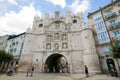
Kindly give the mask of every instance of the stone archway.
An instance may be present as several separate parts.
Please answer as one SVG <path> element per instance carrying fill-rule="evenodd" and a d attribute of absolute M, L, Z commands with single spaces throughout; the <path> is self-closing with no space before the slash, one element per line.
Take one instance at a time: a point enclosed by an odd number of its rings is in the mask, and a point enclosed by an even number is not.
<path fill-rule="evenodd" d="M 65 57 L 61 54 L 60 54 L 57 53 L 53 54 L 49 56 L 48 57 L 45 62 L 46 66 L 47 64 L 47 68 L 49 71 L 47 72 L 59 72 L 59 68 L 60 66 L 65 67 L 67 64 L 68 63 Z"/>

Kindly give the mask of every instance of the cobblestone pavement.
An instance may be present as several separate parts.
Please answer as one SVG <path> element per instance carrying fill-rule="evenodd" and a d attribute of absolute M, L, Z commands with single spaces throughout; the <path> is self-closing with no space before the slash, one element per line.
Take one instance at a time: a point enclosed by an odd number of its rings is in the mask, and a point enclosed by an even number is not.
<path fill-rule="evenodd" d="M 46 74 L 38 73 L 34 73 L 33 77 L 28 76 L 28 78 L 25 73 L 19 73 L 17 74 L 13 74 L 13 76 L 6 76 L 6 74 L 0 74 L 0 80 L 120 80 L 120 77 L 115 78 L 117 77 L 112 77 L 108 75 L 90 75 L 90 77 L 86 78 L 84 74 L 72 74 L 70 75 L 66 74 L 68 75 L 64 74 L 60 75 L 61 74 L 49 74 L 51 73 Z"/>

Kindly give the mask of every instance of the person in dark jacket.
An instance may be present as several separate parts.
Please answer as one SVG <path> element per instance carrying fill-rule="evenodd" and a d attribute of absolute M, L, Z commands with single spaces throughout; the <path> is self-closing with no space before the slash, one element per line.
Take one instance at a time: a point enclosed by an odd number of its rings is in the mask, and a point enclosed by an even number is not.
<path fill-rule="evenodd" d="M 85 71 L 86 77 L 89 77 L 88 67 L 85 65 Z"/>
<path fill-rule="evenodd" d="M 31 75 L 29 76 L 33 76 L 34 68 L 34 66 L 32 66 L 31 71 Z"/>
<path fill-rule="evenodd" d="M 10 66 L 7 72 L 7 76 L 12 76 L 12 75 L 14 71 L 14 69 L 12 65 L 11 68 Z"/>

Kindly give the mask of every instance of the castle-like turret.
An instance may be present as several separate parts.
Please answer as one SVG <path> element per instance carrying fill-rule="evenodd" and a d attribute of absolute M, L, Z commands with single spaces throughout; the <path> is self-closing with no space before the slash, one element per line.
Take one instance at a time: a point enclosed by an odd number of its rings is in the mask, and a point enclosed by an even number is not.
<path fill-rule="evenodd" d="M 71 13 L 68 9 L 66 12 L 66 23 L 67 25 L 71 25 L 72 24 Z"/>
<path fill-rule="evenodd" d="M 100 66 L 98 56 L 96 52 L 95 44 L 92 30 L 89 28 L 85 28 L 85 29 L 81 31 L 82 40 L 83 42 L 84 56 L 83 57 L 84 61 L 84 65 L 87 65 L 89 69 L 89 72 L 96 72 L 96 73 L 100 72 Z"/>

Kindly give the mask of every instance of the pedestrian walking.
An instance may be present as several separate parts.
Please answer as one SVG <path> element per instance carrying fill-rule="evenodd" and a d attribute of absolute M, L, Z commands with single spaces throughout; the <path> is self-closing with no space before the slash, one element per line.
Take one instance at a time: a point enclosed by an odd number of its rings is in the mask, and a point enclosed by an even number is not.
<path fill-rule="evenodd" d="M 67 73 L 70 73 L 70 66 L 68 65 L 66 69 L 67 69 Z"/>
<path fill-rule="evenodd" d="M 27 66 L 27 71 L 26 76 L 28 76 L 30 72 L 31 67 L 29 66 Z"/>
<path fill-rule="evenodd" d="M 59 70 L 60 74 L 61 75 L 63 71 L 62 67 L 60 66 Z"/>
<path fill-rule="evenodd" d="M 44 66 L 44 73 L 47 72 L 47 67 L 45 63 Z"/>
<path fill-rule="evenodd" d="M 12 75 L 14 71 L 14 69 L 12 65 L 11 68 L 10 66 L 7 72 L 7 76 L 12 76 Z"/>
<path fill-rule="evenodd" d="M 56 71 L 54 66 L 53 69 L 54 74 Z"/>
<path fill-rule="evenodd" d="M 86 77 L 89 77 L 88 67 L 85 65 L 85 71 Z"/>
<path fill-rule="evenodd" d="M 18 70 L 18 65 L 16 64 L 14 68 L 15 73 L 17 74 Z"/>
<path fill-rule="evenodd" d="M 31 71 L 31 75 L 30 75 L 32 78 L 34 70 L 34 66 L 32 66 Z"/>

